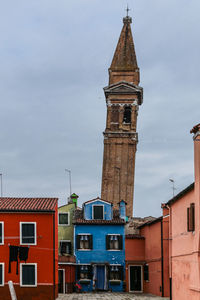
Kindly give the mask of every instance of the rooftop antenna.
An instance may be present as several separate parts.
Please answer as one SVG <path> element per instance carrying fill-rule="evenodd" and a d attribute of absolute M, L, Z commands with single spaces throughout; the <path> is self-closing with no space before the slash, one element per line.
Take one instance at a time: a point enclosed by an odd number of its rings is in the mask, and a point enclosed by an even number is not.
<path fill-rule="evenodd" d="M 175 181 L 173 179 L 169 179 L 169 180 L 172 184 L 173 198 L 174 198 L 176 188 L 175 187 Z"/>
<path fill-rule="evenodd" d="M 69 181 L 70 191 L 70 195 L 69 195 L 70 197 L 72 193 L 71 190 L 71 170 L 67 169 L 65 169 L 66 173 L 67 171 L 69 175 Z"/>
<path fill-rule="evenodd" d="M 1 197 L 3 197 L 3 188 L 2 179 L 3 175 L 4 174 L 0 173 L 1 181 Z"/>

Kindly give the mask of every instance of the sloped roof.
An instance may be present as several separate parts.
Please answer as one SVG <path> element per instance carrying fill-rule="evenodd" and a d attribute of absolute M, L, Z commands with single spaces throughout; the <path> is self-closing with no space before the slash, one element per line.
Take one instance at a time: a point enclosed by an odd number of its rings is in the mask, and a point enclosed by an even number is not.
<path fill-rule="evenodd" d="M 163 219 L 162 215 L 161 217 L 155 218 L 154 220 L 148 221 L 138 226 L 137 228 L 141 228 L 147 226 L 149 226 L 161 221 Z"/>
<path fill-rule="evenodd" d="M 48 212 L 55 211 L 55 208 L 58 201 L 58 198 L 13 198 L 1 197 L 0 200 L 0 212 L 3 211 L 26 211 L 31 212 L 29 211 L 38 212 L 43 212 L 41 211 Z"/>
<path fill-rule="evenodd" d="M 163 206 L 167 205 L 171 205 L 172 204 L 183 197 L 185 195 L 189 192 L 193 190 L 194 188 L 194 183 L 191 184 L 179 193 L 174 197 L 168 201 L 169 202 L 163 204 Z"/>
<path fill-rule="evenodd" d="M 116 71 L 132 71 L 138 69 L 137 61 L 136 56 L 134 44 L 130 25 L 132 21 L 132 19 L 131 18 L 127 16 L 127 17 L 123 19 L 124 24 L 121 32 L 117 46 L 115 52 L 110 68 L 111 70 Z"/>
<path fill-rule="evenodd" d="M 113 205 L 112 202 L 102 199 L 98 197 L 87 201 L 83 203 L 84 205 L 90 203 L 98 201 L 106 202 L 107 203 Z"/>
<path fill-rule="evenodd" d="M 120 218 L 119 214 L 119 210 L 115 209 L 117 210 L 113 210 L 113 219 L 111 220 L 104 220 L 92 219 L 88 220 L 84 219 L 83 212 L 83 210 L 75 210 L 74 218 L 73 223 L 76 224 L 91 224 L 96 225 L 94 224 L 101 225 L 111 225 L 115 224 L 122 225 L 126 223 L 123 219 Z"/>

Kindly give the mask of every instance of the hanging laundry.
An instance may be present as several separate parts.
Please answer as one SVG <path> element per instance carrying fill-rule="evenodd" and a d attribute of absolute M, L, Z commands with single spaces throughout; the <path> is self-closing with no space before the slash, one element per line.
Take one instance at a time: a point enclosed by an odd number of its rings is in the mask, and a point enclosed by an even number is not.
<path fill-rule="evenodd" d="M 21 261 L 25 261 L 25 263 L 28 258 L 29 248 L 30 247 L 19 247 L 19 260 Z"/>
<path fill-rule="evenodd" d="M 16 267 L 16 273 L 18 276 L 18 255 L 19 247 L 17 246 L 9 246 L 9 269 L 8 273 L 11 273 L 11 262 L 15 261 L 17 262 Z"/>

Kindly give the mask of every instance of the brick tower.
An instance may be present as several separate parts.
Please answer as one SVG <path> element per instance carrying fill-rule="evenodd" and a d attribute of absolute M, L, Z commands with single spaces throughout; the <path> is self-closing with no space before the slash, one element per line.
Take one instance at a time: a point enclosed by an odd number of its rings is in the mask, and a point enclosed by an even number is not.
<path fill-rule="evenodd" d="M 109 85 L 104 89 L 107 107 L 107 117 L 106 128 L 104 133 L 104 151 L 103 162 L 102 183 L 101 198 L 112 202 L 117 209 L 120 200 L 125 200 L 127 204 L 127 216 L 132 216 L 133 212 L 134 173 L 135 171 L 135 156 L 138 139 L 138 135 L 136 131 L 138 108 L 142 103 L 143 97 L 143 89 L 138 86 L 140 78 L 139 68 L 138 68 L 131 28 L 132 19 L 128 16 L 123 19 L 123 23 L 124 23 L 111 65 L 109 69 Z"/>

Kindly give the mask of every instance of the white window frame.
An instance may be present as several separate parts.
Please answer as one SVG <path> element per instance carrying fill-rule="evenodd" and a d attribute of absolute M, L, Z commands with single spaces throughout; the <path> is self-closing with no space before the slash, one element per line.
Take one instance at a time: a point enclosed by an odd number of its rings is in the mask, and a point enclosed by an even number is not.
<path fill-rule="evenodd" d="M 1 262 L 0 261 L 0 265 L 2 265 L 2 284 L 0 284 L 0 287 L 5 285 L 5 263 Z"/>
<path fill-rule="evenodd" d="M 114 234 L 107 234 L 107 236 L 114 236 L 112 235 L 119 236 L 124 236 L 122 234 L 118 234 L 112 233 Z M 122 249 L 109 249 L 106 251 L 121 251 L 124 249 L 120 250 Z"/>
<path fill-rule="evenodd" d="M 37 263 L 20 263 L 20 286 L 23 287 L 37 287 Z M 35 267 L 35 285 L 23 285 L 22 282 L 22 269 L 23 265 L 34 265 Z"/>
<path fill-rule="evenodd" d="M 20 222 L 20 245 L 37 245 L 37 223 L 35 222 Z M 22 243 L 22 225 L 25 224 L 34 224 L 35 226 L 35 233 L 34 237 L 35 241 L 34 243 Z"/>
<path fill-rule="evenodd" d="M 91 236 L 92 235 L 93 237 L 93 234 L 89 233 L 80 233 L 78 234 L 77 235 L 77 236 L 86 235 Z M 91 251 L 94 249 L 75 249 L 78 251 Z M 82 263 L 81 265 L 83 265 Z M 76 246 L 77 248 L 77 245 Z M 86 265 L 87 265 L 87 264 L 86 263 Z"/>
<path fill-rule="evenodd" d="M 70 212 L 59 212 L 58 215 L 58 225 L 61 226 L 70 226 Z M 59 215 L 62 214 L 67 214 L 68 216 L 68 224 L 60 224 L 59 221 Z"/>
<path fill-rule="evenodd" d="M 0 224 L 2 224 L 2 243 L 1 241 L 0 245 L 4 245 L 4 222 L 2 221 L 1 220 Z"/>
<path fill-rule="evenodd" d="M 95 220 L 104 220 L 105 219 L 104 212 L 104 205 L 102 204 L 93 204 L 92 207 L 92 219 Z M 94 206 L 102 206 L 103 208 L 103 219 L 94 219 Z"/>

